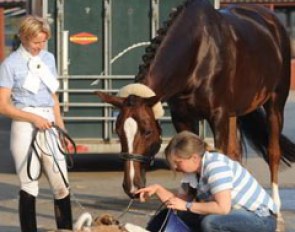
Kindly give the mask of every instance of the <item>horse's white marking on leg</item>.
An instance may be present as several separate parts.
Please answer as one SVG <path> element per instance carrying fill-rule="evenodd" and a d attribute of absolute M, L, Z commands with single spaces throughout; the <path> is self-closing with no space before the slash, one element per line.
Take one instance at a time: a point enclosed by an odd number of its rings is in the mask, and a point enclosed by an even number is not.
<path fill-rule="evenodd" d="M 272 183 L 272 195 L 273 199 L 279 210 L 279 212 L 277 216 L 277 225 L 276 232 L 283 232 L 285 231 L 285 227 L 284 220 L 280 211 L 281 206 L 281 202 L 279 194 L 279 189 L 278 184 L 274 183 Z"/>
<path fill-rule="evenodd" d="M 280 211 L 281 206 L 281 202 L 279 194 L 279 188 L 277 184 L 276 183 L 272 183 L 272 195 L 273 199 L 277 206 Z"/>
<path fill-rule="evenodd" d="M 126 119 L 124 123 L 124 129 L 128 145 L 128 151 L 131 155 L 133 152 L 133 146 L 135 135 L 138 129 L 138 127 L 137 122 L 132 118 L 130 117 Z M 131 186 L 130 192 L 134 192 L 136 189 L 134 185 L 134 179 L 135 175 L 134 162 L 132 161 L 130 161 L 130 167 L 129 174 Z"/>
<path fill-rule="evenodd" d="M 279 212 L 277 216 L 277 225 L 276 232 L 284 232 L 285 230 L 285 224 L 282 213 L 281 212 L 281 201 L 279 192 L 279 188 L 278 184 L 274 183 L 272 183 L 272 197 L 279 210 Z"/>

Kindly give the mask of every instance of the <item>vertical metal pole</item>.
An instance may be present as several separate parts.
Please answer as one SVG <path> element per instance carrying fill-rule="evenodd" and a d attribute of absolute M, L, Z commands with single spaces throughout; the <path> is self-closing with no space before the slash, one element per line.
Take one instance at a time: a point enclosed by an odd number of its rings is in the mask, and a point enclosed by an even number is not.
<path fill-rule="evenodd" d="M 199 134 L 200 138 L 205 139 L 206 134 L 205 121 L 206 120 L 200 120 L 199 123 Z"/>
<path fill-rule="evenodd" d="M 58 70 L 58 74 L 60 75 L 64 74 L 62 72 L 63 66 L 62 61 L 63 63 L 62 54 L 62 47 L 63 41 L 62 43 L 63 38 L 64 22 L 64 1 L 62 0 L 56 0 L 57 15 L 56 22 L 56 29 L 57 47 L 57 58 Z"/>
<path fill-rule="evenodd" d="M 220 0 L 214 0 L 214 8 L 216 9 L 220 9 Z"/>
<path fill-rule="evenodd" d="M 2 62 L 2 61 L 5 57 L 5 23 L 4 8 L 0 8 L 0 62 Z"/>
<path fill-rule="evenodd" d="M 56 24 L 57 49 L 57 51 L 58 75 L 63 76 L 62 83 L 62 89 L 64 90 L 68 90 L 69 81 L 68 78 L 68 67 L 69 63 L 68 48 L 68 41 L 69 33 L 68 31 L 64 31 L 64 0 L 56 0 L 57 13 Z M 62 100 L 63 104 L 64 102 L 63 112 L 68 112 L 69 110 L 69 92 L 67 91 L 63 91 Z"/>
<path fill-rule="evenodd" d="M 112 32 L 112 0 L 110 0 L 109 9 L 109 20 L 108 18 L 109 26 L 109 49 L 109 53 L 108 57 L 109 57 L 108 63 L 109 67 L 109 71 L 108 75 L 112 75 L 112 61 L 111 63 L 112 57 L 112 37 L 113 39 Z M 108 123 L 108 127 L 107 138 L 111 140 L 112 138 L 113 125 L 112 121 L 109 120 Z M 113 108 L 109 107 L 107 109 L 107 116 L 108 118 L 112 116 L 112 109 Z M 112 89 L 112 78 L 108 78 L 108 89 Z"/>
<path fill-rule="evenodd" d="M 49 23 L 50 16 L 48 12 L 48 2 L 47 0 L 43 0 L 42 3 L 41 8 L 42 6 L 42 13 L 41 11 L 42 16 L 41 14 L 42 18 L 43 18 L 47 19 Z M 46 49 L 48 49 L 48 42 L 46 45 Z"/>
<path fill-rule="evenodd" d="M 68 46 L 69 36 L 69 31 L 63 31 L 62 42 L 62 49 L 63 47 L 62 56 L 62 68 L 63 80 L 62 78 L 63 86 L 63 98 L 64 106 L 63 110 L 64 112 L 68 112 L 69 110 L 69 95 L 68 88 L 69 90 L 68 65 L 69 55 L 68 50 L 69 44 Z"/>
<path fill-rule="evenodd" d="M 156 35 L 157 31 L 159 28 L 159 0 L 152 0 L 151 7 L 151 38 L 154 38 Z"/>
<path fill-rule="evenodd" d="M 111 0 L 104 0 L 104 76 L 106 76 L 110 75 L 111 71 L 111 29 Z M 103 128 L 104 126 L 103 137 L 105 139 L 110 139 L 111 135 L 111 128 L 112 130 L 111 123 L 108 121 L 104 121 L 104 123 Z M 109 89 L 109 81 L 106 77 L 104 80 L 104 89 L 107 90 Z M 106 106 L 104 109 L 104 116 L 107 117 L 109 116 L 110 112 Z"/>
<path fill-rule="evenodd" d="M 43 18 L 47 18 L 48 16 L 48 0 L 43 0 L 42 3 L 42 16 Z"/>

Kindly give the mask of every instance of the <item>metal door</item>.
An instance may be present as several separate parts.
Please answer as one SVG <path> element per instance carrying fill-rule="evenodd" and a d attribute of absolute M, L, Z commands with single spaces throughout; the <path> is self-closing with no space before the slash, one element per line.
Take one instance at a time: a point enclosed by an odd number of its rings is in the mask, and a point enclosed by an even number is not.
<path fill-rule="evenodd" d="M 133 0 L 61 0 L 57 1 L 48 1 L 48 13 L 55 22 L 53 26 L 55 33 L 54 38 L 49 45 L 49 49 L 56 54 L 61 83 L 60 96 L 62 111 L 67 129 L 79 143 L 93 144 L 92 149 L 99 150 L 112 150 L 113 145 L 118 143 L 117 136 L 113 129 L 117 111 L 109 105 L 100 101 L 93 92 L 98 89 L 111 93 L 115 93 L 123 86 L 134 81 L 134 76 L 137 72 L 145 48 L 149 43 L 150 39 L 156 35 L 156 31 L 164 21 L 168 20 L 171 9 L 176 7 L 184 1 L 180 0 L 147 0 L 143 1 Z M 164 140 L 170 138 L 175 132 L 166 106 L 166 114 L 161 120 Z M 102 149 L 102 145 L 109 146 Z"/>

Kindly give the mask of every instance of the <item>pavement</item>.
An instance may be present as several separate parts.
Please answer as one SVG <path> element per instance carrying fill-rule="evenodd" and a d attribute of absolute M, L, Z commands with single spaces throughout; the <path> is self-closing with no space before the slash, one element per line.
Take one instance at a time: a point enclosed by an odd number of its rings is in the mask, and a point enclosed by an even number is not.
<path fill-rule="evenodd" d="M 148 202 L 144 204 L 138 202 L 134 202 L 127 213 L 125 212 L 129 203 L 129 199 L 122 190 L 123 168 L 123 164 L 117 155 L 101 155 L 77 155 L 74 159 L 74 168 L 70 170 L 69 176 L 71 185 L 73 213 L 74 221 L 85 211 L 89 212 L 94 216 L 102 215 L 107 213 L 119 218 L 121 223 L 130 222 L 144 227 L 160 204 L 156 199 L 152 199 Z M 20 231 L 18 217 L 18 197 L 19 185 L 15 173 L 13 161 L 9 149 L 9 137 L 10 121 L 0 116 L 0 232 L 16 232 Z M 285 223 L 285 232 L 295 232 L 295 170 L 294 165 L 290 168 L 280 171 L 280 192 L 282 203 L 282 212 Z M 55 228 L 52 194 L 45 178 L 43 176 L 40 180 L 40 193 L 37 200 L 37 212 L 38 228 L 40 232 L 44 232 Z M 147 178 L 148 184 L 153 183 L 160 183 L 173 191 L 178 185 L 180 176 L 175 176 L 168 169 L 164 160 L 161 155 L 157 158 L 155 167 L 147 173 Z M 252 154 L 242 161 L 263 186 L 269 190 L 269 174 L 268 167 L 262 159 Z M 295 141 L 295 126 L 294 122 L 295 112 L 295 91 L 290 92 L 287 105 L 285 109 L 285 121 L 284 134 L 288 136 L 292 141 Z"/>

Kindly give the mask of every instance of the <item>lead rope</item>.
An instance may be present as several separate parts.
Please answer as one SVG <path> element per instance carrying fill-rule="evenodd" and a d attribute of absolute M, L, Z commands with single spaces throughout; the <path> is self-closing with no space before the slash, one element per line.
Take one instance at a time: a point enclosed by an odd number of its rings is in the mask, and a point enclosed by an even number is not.
<path fill-rule="evenodd" d="M 130 199 L 130 200 L 127 206 L 123 211 L 117 218 L 118 222 L 119 220 L 120 219 L 128 213 L 131 207 L 134 202 L 134 199 Z M 71 191 L 71 195 L 74 202 L 77 204 L 81 211 L 87 212 L 89 213 L 83 205 L 82 205 L 73 192 L 74 191 Z"/>
<path fill-rule="evenodd" d="M 130 199 L 129 203 L 127 207 L 125 209 L 117 218 L 118 222 L 120 218 L 121 218 L 130 211 L 131 207 L 134 202 L 134 199 Z M 167 213 L 159 230 L 159 232 L 163 232 L 162 231 L 166 224 L 168 220 L 170 214 L 172 210 L 170 209 L 168 209 Z M 165 205 L 165 202 L 163 202 L 158 208 L 153 215 L 151 219 L 151 221 L 154 217 L 158 216 L 157 215 Z M 146 214 L 144 215 L 148 216 L 150 216 L 152 215 Z"/>
<path fill-rule="evenodd" d="M 130 200 L 127 207 L 123 210 L 123 211 L 117 218 L 118 222 L 119 220 L 119 219 L 123 217 L 123 215 L 124 217 L 126 213 L 127 214 L 131 207 L 134 202 L 134 199 L 130 199 Z"/>
<path fill-rule="evenodd" d="M 84 218 L 85 214 L 90 215 L 92 219 L 93 218 L 92 213 L 88 211 L 87 210 L 80 202 L 75 195 L 73 191 L 71 191 L 71 198 L 77 205 L 83 213 L 80 216 L 77 220 L 78 222 L 80 218 Z M 134 201 L 134 199 L 130 199 L 128 204 L 126 208 L 123 211 L 116 219 L 120 222 L 120 218 L 121 220 L 127 213 L 131 211 L 131 206 L 133 205 Z M 142 215 L 150 217 L 155 217 L 157 214 L 162 208 L 164 204 L 163 202 L 160 207 L 156 210 L 156 212 L 151 214 L 145 213 Z M 159 232 L 161 232 L 161 231 L 165 225 L 168 219 L 168 212 L 167 214 Z M 78 229 L 82 229 L 80 228 L 75 228 Z M 84 224 L 83 222 L 82 224 Z"/>

